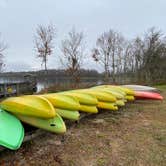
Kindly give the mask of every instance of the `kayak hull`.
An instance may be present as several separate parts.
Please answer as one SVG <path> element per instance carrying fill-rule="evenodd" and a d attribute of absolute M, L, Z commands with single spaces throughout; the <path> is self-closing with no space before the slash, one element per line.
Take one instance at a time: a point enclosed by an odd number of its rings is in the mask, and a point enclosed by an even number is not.
<path fill-rule="evenodd" d="M 62 118 L 72 120 L 79 120 L 80 116 L 79 112 L 78 111 L 66 110 L 56 108 L 56 111 Z"/>
<path fill-rule="evenodd" d="M 124 106 L 125 106 L 125 102 L 122 100 L 117 100 L 116 103 L 116 105 L 121 107 Z"/>
<path fill-rule="evenodd" d="M 96 97 L 98 101 L 109 102 L 116 102 L 116 97 L 106 92 L 102 92 L 96 89 L 86 89 L 82 90 L 75 90 L 78 91 L 80 93 L 92 95 L 92 96 Z"/>
<path fill-rule="evenodd" d="M 94 87 L 91 89 L 99 89 L 101 91 L 109 93 L 116 97 L 118 99 L 124 99 L 124 95 L 122 95 L 122 94 L 117 92 L 117 91 L 110 90 L 109 88 L 99 87 Z"/>
<path fill-rule="evenodd" d="M 140 99 L 144 100 L 145 99 L 158 100 L 163 100 L 163 98 L 160 94 L 152 92 L 137 91 L 135 91 L 135 92 L 135 97 L 136 99 Z"/>
<path fill-rule="evenodd" d="M 0 145 L 1 145 L 9 149 L 13 150 L 17 150 L 21 145 L 24 138 L 24 129 L 21 123 L 16 117 L 1 109 L 0 110 Z"/>
<path fill-rule="evenodd" d="M 135 100 L 135 97 L 130 95 L 126 95 L 125 98 L 127 101 L 131 102 Z"/>
<path fill-rule="evenodd" d="M 81 112 L 92 113 L 98 113 L 98 110 L 96 106 L 82 105 L 81 106 L 79 111 Z"/>
<path fill-rule="evenodd" d="M 134 90 L 135 91 L 143 91 L 156 92 L 158 91 L 156 88 L 148 86 L 136 85 L 123 85 L 121 86 L 126 87 Z"/>
<path fill-rule="evenodd" d="M 118 108 L 115 103 L 102 102 L 98 102 L 97 108 L 101 109 L 110 110 L 114 110 L 114 111 L 118 110 Z"/>
<path fill-rule="evenodd" d="M 88 94 L 85 94 L 77 92 L 74 90 L 73 91 L 61 92 L 63 94 L 68 96 L 72 96 L 76 98 L 79 102 L 80 104 L 93 106 L 97 105 L 98 101 L 97 98 L 92 95 Z"/>
<path fill-rule="evenodd" d="M 50 93 L 52 94 L 48 94 L 42 95 L 42 96 L 51 102 L 51 103 L 54 107 L 63 109 L 72 110 L 79 110 L 80 106 L 80 105 L 77 99 L 71 96 L 68 96 L 56 93 Z"/>
<path fill-rule="evenodd" d="M 22 121 L 32 126 L 46 130 L 50 132 L 61 134 L 66 132 L 66 128 L 65 123 L 64 123 L 62 118 L 57 114 L 56 115 L 54 118 L 46 119 L 29 116 L 26 116 L 17 114 L 16 117 Z"/>
<path fill-rule="evenodd" d="M 51 103 L 46 99 L 42 97 L 33 95 L 26 95 L 28 96 L 15 97 L 11 97 L 3 101 L 2 101 L 0 105 L 2 109 L 6 110 L 14 114 L 21 114 L 27 116 L 31 116 L 43 118 L 51 118 L 55 116 L 56 115 L 55 110 Z"/>

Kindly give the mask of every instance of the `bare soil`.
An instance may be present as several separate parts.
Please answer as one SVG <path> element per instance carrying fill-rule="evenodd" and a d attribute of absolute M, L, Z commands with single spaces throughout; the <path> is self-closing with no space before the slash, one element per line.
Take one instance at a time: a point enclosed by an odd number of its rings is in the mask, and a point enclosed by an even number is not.
<path fill-rule="evenodd" d="M 67 125 L 68 129 L 67 133 L 64 135 L 58 135 L 47 133 L 43 136 L 39 137 L 32 141 L 24 144 L 22 146 L 18 151 L 12 151 L 6 150 L 0 153 L 0 166 L 7 165 L 34 165 L 41 166 L 39 165 L 60 166 L 131 166 L 165 166 L 166 162 L 166 100 L 162 101 L 137 101 L 133 103 L 129 103 L 123 108 L 116 112 L 102 111 L 100 114 L 94 115 L 81 119 L 79 123 L 74 123 Z M 161 94 L 166 98 L 166 91 Z"/>

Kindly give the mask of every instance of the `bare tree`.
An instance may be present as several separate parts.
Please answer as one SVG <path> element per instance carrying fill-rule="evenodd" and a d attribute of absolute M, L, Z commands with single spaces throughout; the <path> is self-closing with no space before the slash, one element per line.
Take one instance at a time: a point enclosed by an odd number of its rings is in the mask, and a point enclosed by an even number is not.
<path fill-rule="evenodd" d="M 128 43 L 126 49 L 125 48 L 124 65 L 124 73 L 132 74 L 130 76 L 132 79 L 132 81 L 134 77 L 134 81 L 139 82 L 141 82 L 139 81 L 151 83 L 160 80 L 164 79 L 164 72 L 165 65 L 163 65 L 165 61 L 166 57 L 166 38 L 161 31 L 160 31 L 153 27 L 149 29 L 143 37 L 137 37 Z"/>
<path fill-rule="evenodd" d="M 166 38 L 160 30 L 158 30 L 154 27 L 153 27 L 149 29 L 145 35 L 144 40 L 144 51 L 143 64 L 143 68 L 146 72 L 145 73 L 145 77 L 147 81 L 151 82 L 156 80 L 156 82 L 158 77 L 160 80 L 159 75 L 160 71 L 161 63 L 164 58 L 166 58 Z M 165 75 L 164 71 L 163 74 L 164 75 Z"/>
<path fill-rule="evenodd" d="M 55 37 L 55 29 L 53 25 L 51 24 L 47 26 L 39 25 L 36 30 L 35 41 L 35 48 L 37 52 L 37 57 L 40 58 L 41 58 L 42 62 L 42 66 L 44 63 L 44 67 L 47 74 L 47 64 L 48 58 L 53 52 L 54 45 L 53 47 L 53 41 Z"/>
<path fill-rule="evenodd" d="M 104 68 L 105 81 L 108 82 L 110 73 L 110 67 L 109 69 L 110 65 L 109 67 L 110 63 L 109 65 L 111 58 L 111 53 L 110 53 L 111 51 L 109 46 L 110 40 L 108 35 L 106 34 L 108 33 L 105 33 L 101 35 L 99 39 L 98 37 L 96 44 L 97 48 L 94 48 L 92 51 L 92 57 L 94 60 L 95 61 L 100 63 Z"/>
<path fill-rule="evenodd" d="M 103 67 L 104 66 L 105 77 L 105 81 L 108 82 L 110 75 L 111 73 L 112 75 L 112 79 L 114 83 L 115 81 L 115 75 L 117 67 L 117 64 L 122 63 L 121 61 L 122 55 L 121 55 L 123 51 L 123 44 L 124 40 L 123 36 L 119 33 L 111 29 L 110 31 L 104 33 L 97 39 L 96 46 L 97 47 L 92 50 L 92 57 L 95 61 L 100 63 Z M 120 68 L 117 69 L 120 70 Z"/>
<path fill-rule="evenodd" d="M 61 50 L 62 52 L 63 53 L 61 58 L 61 62 L 65 67 L 70 75 L 73 79 L 74 83 L 78 83 L 80 80 L 79 73 L 81 66 L 83 62 L 83 58 L 85 57 L 85 49 L 84 44 L 85 44 L 84 40 L 84 36 L 83 32 L 75 32 L 77 31 L 73 28 L 68 34 L 68 37 L 66 39 L 62 40 Z"/>
<path fill-rule="evenodd" d="M 133 47 L 132 43 L 128 41 L 126 45 L 124 57 L 123 66 L 123 73 L 126 73 L 132 70 L 133 66 Z"/>
<path fill-rule="evenodd" d="M 141 74 L 140 70 L 142 66 L 143 60 L 143 50 L 144 44 L 141 38 L 140 37 L 136 37 L 136 38 L 132 40 L 127 42 L 125 49 L 123 64 L 123 73 L 127 75 L 128 74 L 130 75 L 130 79 L 132 79 L 134 81 L 141 81 Z"/>
<path fill-rule="evenodd" d="M 6 50 L 7 46 L 4 42 L 0 40 L 0 71 L 1 73 L 4 66 L 4 51 Z M 1 38 L 1 33 L 0 36 Z"/>

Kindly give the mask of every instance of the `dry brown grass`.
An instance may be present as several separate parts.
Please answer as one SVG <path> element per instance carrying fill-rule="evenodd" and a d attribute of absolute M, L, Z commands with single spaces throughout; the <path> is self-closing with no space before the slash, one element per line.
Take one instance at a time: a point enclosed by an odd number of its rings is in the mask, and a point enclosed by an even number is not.
<path fill-rule="evenodd" d="M 82 119 L 79 124 L 72 124 L 64 136 L 47 133 L 45 136 L 38 138 L 31 142 L 24 144 L 18 151 L 14 152 L 6 150 L 0 154 L 0 165 L 35 165 L 76 166 L 112 166 L 119 166 L 123 165 L 130 166 L 148 166 L 146 165 L 155 166 L 164 166 L 166 162 L 166 100 L 162 102 L 156 101 L 147 101 L 131 103 L 127 104 L 127 106 L 119 111 L 115 112 L 105 112 Z M 162 93 L 166 97 L 166 91 Z"/>

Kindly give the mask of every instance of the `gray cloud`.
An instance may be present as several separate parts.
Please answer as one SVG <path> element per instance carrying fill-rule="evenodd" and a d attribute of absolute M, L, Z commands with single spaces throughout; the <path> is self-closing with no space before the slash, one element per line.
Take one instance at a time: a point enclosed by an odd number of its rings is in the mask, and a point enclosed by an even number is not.
<path fill-rule="evenodd" d="M 0 17 L 1 23 L 0 28 L 0 32 L 2 32 L 3 37 L 10 46 L 6 55 L 6 63 L 15 64 L 17 61 L 26 63 L 30 68 L 40 68 L 40 60 L 35 59 L 35 55 L 33 42 L 33 38 L 37 24 L 47 24 L 51 21 L 57 28 L 57 37 L 55 43 L 55 50 L 54 55 L 49 59 L 49 68 L 59 68 L 59 62 L 56 57 L 61 54 L 59 47 L 60 47 L 61 41 L 66 35 L 73 25 L 79 30 L 86 32 L 87 48 L 90 50 L 95 45 L 95 41 L 98 35 L 110 28 L 114 28 L 123 33 L 126 37 L 131 38 L 136 35 L 140 35 L 148 28 L 152 26 L 156 26 L 160 28 L 166 33 L 166 24 L 165 20 L 166 10 L 166 0 L 141 0 L 137 1 L 129 0 L 78 0 L 72 0 L 68 1 L 64 0 L 27 0 L 29 1 L 21 0 L 0 0 Z M 7 70 L 23 70 L 24 67 L 8 65 Z M 99 69 L 97 65 L 89 60 L 90 65 L 85 65 L 87 67 Z"/>
<path fill-rule="evenodd" d="M 7 1 L 5 0 L 0 0 L 0 9 L 8 7 L 7 6 Z"/>
<path fill-rule="evenodd" d="M 12 63 L 7 63 L 5 66 L 6 71 L 10 72 L 11 71 L 28 71 L 33 69 L 32 66 L 31 66 L 27 63 L 21 61 L 17 61 Z"/>

